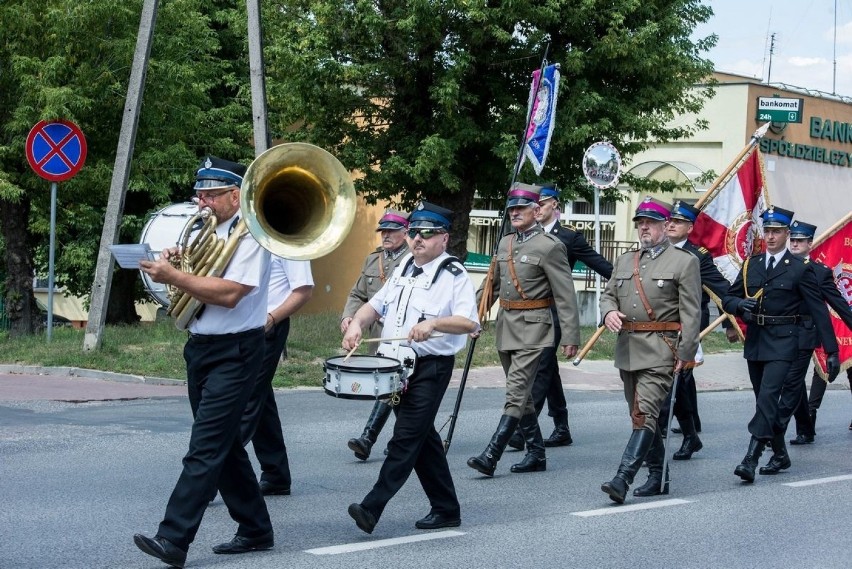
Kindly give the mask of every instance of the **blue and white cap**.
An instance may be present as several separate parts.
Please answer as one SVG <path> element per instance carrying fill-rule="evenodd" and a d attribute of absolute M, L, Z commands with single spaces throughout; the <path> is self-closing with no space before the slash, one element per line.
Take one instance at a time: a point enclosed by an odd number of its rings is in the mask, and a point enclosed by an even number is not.
<path fill-rule="evenodd" d="M 816 226 L 799 220 L 794 220 L 791 226 L 789 239 L 806 239 L 810 240 L 814 239 L 815 233 L 817 228 Z"/>
<path fill-rule="evenodd" d="M 201 164 L 196 173 L 196 181 L 193 189 L 204 191 L 235 186 L 240 187 L 242 183 L 247 167 L 241 164 L 222 159 L 214 156 L 207 156 L 202 159 Z"/>
<path fill-rule="evenodd" d="M 697 219 L 700 212 L 696 207 L 681 201 L 676 201 L 673 205 L 670 216 L 673 219 L 679 219 L 694 223 Z"/>
<path fill-rule="evenodd" d="M 778 207 L 773 206 L 761 213 L 761 217 L 763 220 L 763 227 L 778 227 L 789 228 L 792 222 L 794 216 L 794 212 Z"/>
<path fill-rule="evenodd" d="M 557 185 L 554 183 L 547 183 L 542 185 L 540 196 L 540 200 L 548 198 L 552 198 L 559 201 L 560 195 Z"/>
<path fill-rule="evenodd" d="M 454 213 L 450 210 L 425 201 L 421 201 L 408 217 L 409 229 L 442 229 L 445 231 L 449 231 L 453 219 Z"/>

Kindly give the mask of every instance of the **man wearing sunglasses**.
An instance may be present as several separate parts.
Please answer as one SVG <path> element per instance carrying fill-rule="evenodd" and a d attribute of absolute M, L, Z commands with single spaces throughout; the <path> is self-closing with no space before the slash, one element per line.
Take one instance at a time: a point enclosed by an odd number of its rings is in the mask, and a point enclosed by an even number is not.
<path fill-rule="evenodd" d="M 374 486 L 361 502 L 351 504 L 347 511 L 362 531 L 371 534 L 388 503 L 415 470 L 431 506 L 430 513 L 414 524 L 419 529 L 434 529 L 460 526 L 460 508 L 441 439 L 434 426 L 434 421 L 452 374 L 455 356 L 466 344 L 467 335 L 480 331 L 473 285 L 460 261 L 446 254 L 453 211 L 423 201 L 409 217 L 408 237 L 411 254 L 406 256 L 378 292 L 356 312 L 346 331 L 341 346 L 349 351 L 361 341 L 363 332 L 380 318 L 384 319 L 382 338 L 405 338 L 416 354 L 415 365 L 398 404 L 394 406 L 396 421 L 386 457 Z"/>
<path fill-rule="evenodd" d="M 409 250 L 406 239 L 408 224 L 408 213 L 400 211 L 387 210 L 379 221 L 376 231 L 380 232 L 382 240 L 381 246 L 367 256 L 359 278 L 351 290 L 344 308 L 340 325 L 341 332 L 345 334 L 357 310 L 378 292 L 399 264 Z M 391 407 L 384 400 L 377 400 L 360 437 L 349 439 L 348 448 L 353 451 L 357 459 L 365 461 L 369 458 L 372 449 L 391 412 Z M 382 322 L 378 321 L 366 331 L 365 337 L 381 336 Z M 372 343 L 370 354 L 375 354 L 378 344 Z"/>
<path fill-rule="evenodd" d="M 546 470 L 545 448 L 531 392 L 540 360 L 555 342 L 555 326 L 550 307 L 555 306 L 558 320 L 562 327 L 562 354 L 569 358 L 575 356 L 580 339 L 579 315 L 570 266 L 566 262 L 567 250 L 558 237 L 545 232 L 535 218 L 540 212 L 541 187 L 516 183 L 509 192 L 506 213 L 509 217 L 514 231 L 503 237 L 499 243 L 490 290 L 485 290 L 488 278 L 477 292 L 478 300 L 485 293 L 493 301 L 499 299 L 500 306 L 495 329 L 497 348 L 506 379 L 506 401 L 496 430 L 484 451 L 467 461 L 468 466 L 487 476 L 492 476 L 510 438 L 518 426 L 523 433 L 528 453 L 521 462 L 510 467 L 512 472 L 534 472 Z"/>

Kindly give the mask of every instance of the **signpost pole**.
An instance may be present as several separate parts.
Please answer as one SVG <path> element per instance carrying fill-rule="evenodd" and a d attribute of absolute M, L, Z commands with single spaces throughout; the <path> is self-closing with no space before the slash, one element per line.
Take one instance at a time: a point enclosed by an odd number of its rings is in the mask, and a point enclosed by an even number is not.
<path fill-rule="evenodd" d="M 47 336 L 47 342 L 52 341 L 53 319 L 53 300 L 55 280 L 55 244 L 56 222 L 57 182 L 51 182 L 51 203 L 50 226 L 49 249 L 49 266 L 48 289 Z"/>

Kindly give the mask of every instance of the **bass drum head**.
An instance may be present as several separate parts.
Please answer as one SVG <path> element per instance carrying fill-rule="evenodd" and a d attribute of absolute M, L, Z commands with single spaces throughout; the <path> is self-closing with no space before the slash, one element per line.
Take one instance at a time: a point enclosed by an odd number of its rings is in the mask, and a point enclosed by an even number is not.
<path fill-rule="evenodd" d="M 151 249 L 155 258 L 159 258 L 162 250 L 168 248 L 176 246 L 184 227 L 191 217 L 198 213 L 198 206 L 190 202 L 168 205 L 150 216 L 141 233 L 140 243 L 147 243 Z M 169 304 L 168 293 L 164 284 L 154 282 L 148 275 L 140 271 L 141 276 L 145 289 L 152 298 L 166 308 Z"/>

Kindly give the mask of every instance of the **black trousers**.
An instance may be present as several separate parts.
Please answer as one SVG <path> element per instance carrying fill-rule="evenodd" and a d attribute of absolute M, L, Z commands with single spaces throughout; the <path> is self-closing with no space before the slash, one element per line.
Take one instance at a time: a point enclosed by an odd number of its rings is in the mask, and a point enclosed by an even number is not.
<path fill-rule="evenodd" d="M 291 487 L 291 476 L 286 446 L 284 441 L 281 423 L 272 384 L 281 356 L 286 350 L 286 344 L 290 327 L 290 319 L 288 318 L 276 324 L 265 336 L 265 350 L 262 365 L 240 426 L 243 445 L 251 441 L 262 471 L 261 479 L 277 486 Z"/>
<path fill-rule="evenodd" d="M 802 385 L 802 396 L 794 414 L 797 434 L 815 436 L 815 426 L 810 415 L 820 408 L 827 386 L 827 382 L 820 377 L 815 369 L 811 381 L 810 393 L 809 395 L 804 381 Z M 850 390 L 852 390 L 852 368 L 848 368 L 846 372 L 850 385 Z"/>
<path fill-rule="evenodd" d="M 548 415 L 554 418 L 554 422 L 561 420 L 567 420 L 567 404 L 559 372 L 557 352 L 561 342 L 561 330 L 555 312 L 553 316 L 554 328 L 554 345 L 543 350 L 539 362 L 531 393 L 537 417 L 540 414 L 546 400 L 548 407 Z"/>
<path fill-rule="evenodd" d="M 770 441 L 775 434 L 783 434 L 801 396 L 801 391 L 796 379 L 798 372 L 796 366 L 801 366 L 803 361 L 806 369 L 810 351 L 801 349 L 794 361 L 775 360 L 771 361 L 747 361 L 749 375 L 756 397 L 756 406 L 755 413 L 748 426 L 749 432 L 760 441 Z"/>
<path fill-rule="evenodd" d="M 393 435 L 388 444 L 388 454 L 381 468 L 378 479 L 373 488 L 362 501 L 362 505 L 370 511 L 379 519 L 389 501 L 401 488 L 413 471 L 417 474 L 420 483 L 430 502 L 431 512 L 453 517 L 459 517 L 460 507 L 441 439 L 433 424 L 451 377 L 454 363 L 454 356 L 426 356 L 417 359 L 416 367 L 409 379 L 407 391 L 402 395 L 400 404 L 394 407 L 396 418 Z"/>
<path fill-rule="evenodd" d="M 263 357 L 263 329 L 259 328 L 248 332 L 213 336 L 192 336 L 184 347 L 184 357 L 187 364 L 187 382 L 189 399 L 194 419 L 188 451 L 183 460 L 183 469 L 170 498 L 157 534 L 186 550 L 194 539 L 206 508 L 218 488 L 231 516 L 238 524 L 237 536 L 256 537 L 273 531 L 270 518 L 251 464 L 239 435 L 239 427 Z"/>

